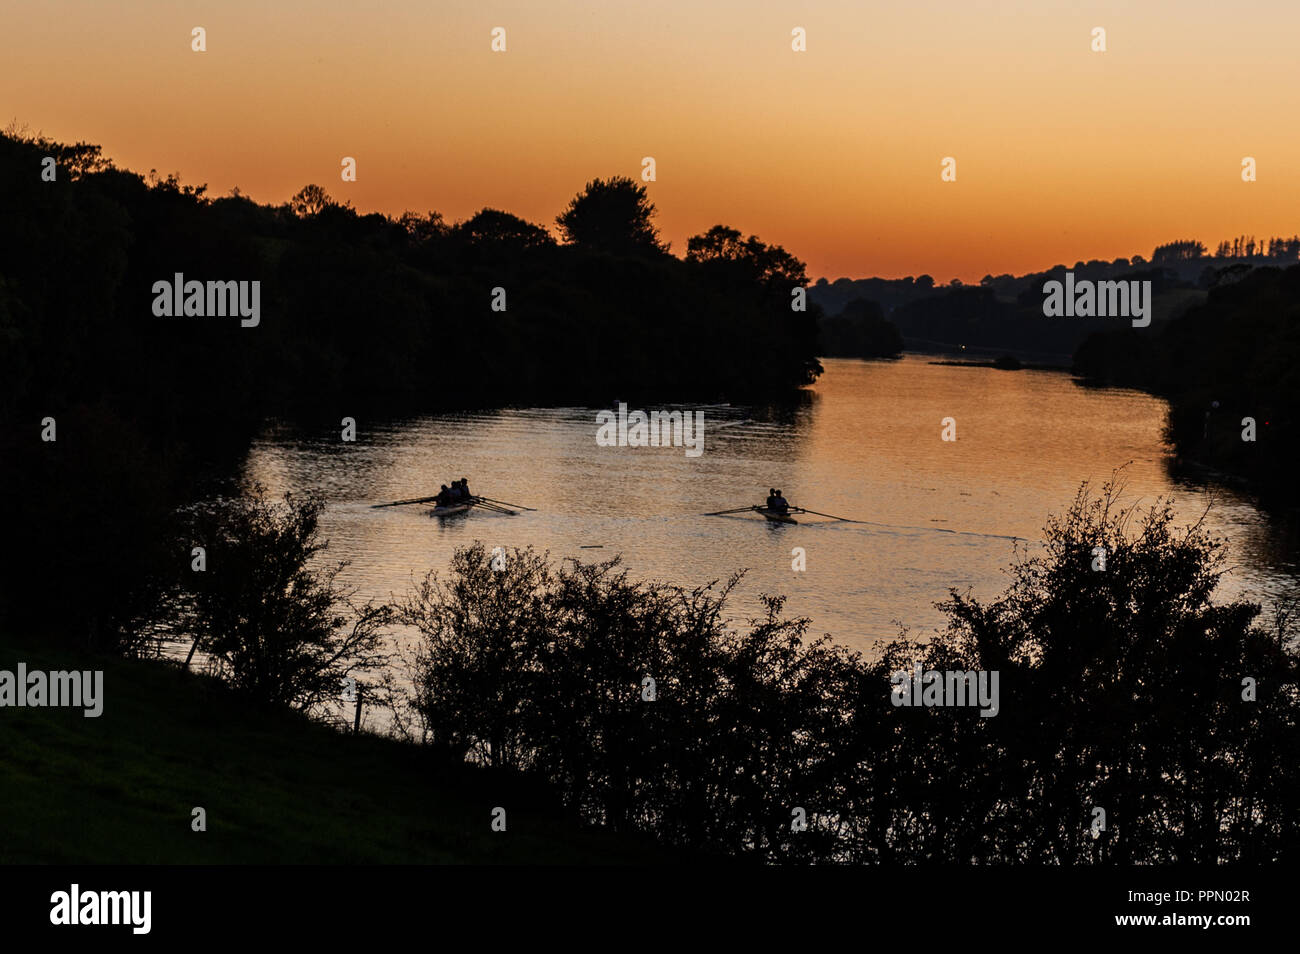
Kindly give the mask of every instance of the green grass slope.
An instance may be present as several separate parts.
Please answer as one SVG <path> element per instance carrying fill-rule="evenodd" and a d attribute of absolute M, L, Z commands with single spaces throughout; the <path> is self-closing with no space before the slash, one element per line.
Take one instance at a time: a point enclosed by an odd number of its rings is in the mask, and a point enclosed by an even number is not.
<path fill-rule="evenodd" d="M 544 788 L 525 778 L 438 759 L 419 747 L 369 735 L 350 736 L 287 712 L 253 712 L 217 681 L 166 665 L 15 648 L 0 644 L 0 669 L 14 671 L 21 660 L 32 670 L 104 669 L 103 715 L 86 719 L 81 709 L 0 707 L 0 815 L 5 821 L 0 853 L 2 863 L 142 864 L 339 863 L 646 863 L 672 860 L 666 852 L 649 843 L 594 829 L 562 810 Z M 496 805 L 507 810 L 507 832 L 493 832 L 489 825 Z M 191 809 L 207 809 L 207 832 L 191 831 Z"/>

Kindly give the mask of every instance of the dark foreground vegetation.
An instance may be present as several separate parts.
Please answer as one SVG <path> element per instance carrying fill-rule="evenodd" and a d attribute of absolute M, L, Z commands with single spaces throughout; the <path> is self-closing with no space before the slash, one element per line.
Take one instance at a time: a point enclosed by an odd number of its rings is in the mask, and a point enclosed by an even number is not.
<path fill-rule="evenodd" d="M 781 598 L 768 598 L 763 616 L 738 627 L 726 611 L 732 581 L 694 590 L 633 580 L 617 561 L 555 563 L 531 550 L 461 549 L 446 574 L 431 573 L 394 607 L 358 605 L 316 543 L 319 500 L 268 501 L 258 493 L 190 514 L 190 530 L 209 543 L 214 568 L 161 583 L 156 618 L 129 647 L 137 655 L 195 640 L 195 661 L 225 686 L 146 660 L 108 665 L 103 718 L 39 709 L 4 721 L 8 816 L 35 820 L 12 856 L 29 859 L 74 806 L 90 805 L 79 828 L 103 859 L 263 858 L 282 837 L 287 857 L 321 860 L 522 856 L 552 860 L 634 855 L 651 839 L 673 857 L 729 857 L 756 862 L 1097 864 L 1295 862 L 1300 837 L 1300 669 L 1290 608 L 1212 601 L 1226 554 L 1199 524 L 1179 529 L 1164 503 L 1142 512 L 1120 508 L 1112 487 L 1093 497 L 1085 487 L 1067 512 L 1047 525 L 1044 549 L 1015 563 L 1007 591 L 989 603 L 955 591 L 943 605 L 950 624 L 930 639 L 901 636 L 871 660 L 809 633 L 810 621 L 785 617 Z M 982 718 L 978 707 L 897 707 L 891 702 L 892 675 L 920 669 L 998 672 L 997 714 Z M 360 684 L 372 721 L 401 739 L 354 739 L 304 720 L 339 721 L 344 680 Z M 534 841 L 499 849 L 486 813 L 507 800 L 524 807 Z M 193 842 L 186 826 L 192 804 L 231 825 L 223 837 Z M 567 811 L 575 841 L 551 841 L 548 804 Z M 141 844 L 122 856 L 113 810 Z M 322 858 L 329 832 L 349 846 Z M 624 840 L 589 840 L 588 824 Z M 1107 824 L 1093 834 L 1099 807 Z"/>
<path fill-rule="evenodd" d="M 648 831 L 670 844 L 774 862 L 922 863 L 1214 863 L 1295 861 L 1300 847 L 1300 684 L 1290 616 L 1260 620 L 1258 605 L 1210 602 L 1223 565 L 1221 547 L 1198 525 L 1178 531 L 1165 504 L 1145 513 L 1120 510 L 1110 490 L 1095 498 L 1083 491 L 1068 512 L 1048 525 L 1045 552 L 1015 565 L 1009 590 L 988 604 L 954 591 L 944 606 L 951 623 L 930 641 L 899 638 L 876 660 L 865 660 L 826 639 L 807 641 L 809 620 L 783 618 L 781 599 L 769 599 L 765 616 L 733 631 L 724 616 L 728 587 L 690 591 L 635 583 L 614 563 L 553 566 L 531 551 L 514 551 L 498 572 L 481 546 L 459 552 L 447 580 L 431 575 L 400 611 L 424 636 L 416 658 L 413 736 L 479 761 L 542 775 L 584 816 L 620 831 Z M 1001 711 L 983 719 L 976 708 L 898 708 L 890 702 L 891 673 L 921 669 L 1000 672 Z M 1096 807 L 1106 812 L 1106 830 L 1091 831 Z M 1098 546 L 1108 551 L 1105 571 L 1092 568 Z M 800 808 L 809 827 L 797 830 Z"/>

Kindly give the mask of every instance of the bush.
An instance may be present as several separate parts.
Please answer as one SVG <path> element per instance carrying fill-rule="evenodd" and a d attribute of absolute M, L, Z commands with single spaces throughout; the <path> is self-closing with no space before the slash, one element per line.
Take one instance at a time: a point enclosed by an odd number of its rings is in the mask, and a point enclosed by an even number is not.
<path fill-rule="evenodd" d="M 507 551 L 502 571 L 491 570 L 492 556 L 478 543 L 455 553 L 449 581 L 430 573 L 406 602 L 401 618 L 420 629 L 416 702 L 433 741 L 454 744 L 484 763 L 527 770 L 546 777 L 583 816 L 613 828 L 652 831 L 666 842 L 775 859 L 809 852 L 817 837 L 798 842 L 789 835 L 791 804 L 813 804 L 820 775 L 805 770 L 819 759 L 839 710 L 833 704 L 852 657 L 824 640 L 803 648 L 807 620 L 783 620 L 778 599 L 744 636 L 727 630 L 722 614 L 735 578 L 722 587 L 691 590 L 633 582 L 616 560 L 595 564 L 567 563 L 556 569 L 530 549 Z"/>
<path fill-rule="evenodd" d="M 347 562 L 312 570 L 309 565 L 328 545 L 318 540 L 318 523 L 323 504 L 314 496 L 298 499 L 286 494 L 282 503 L 268 501 L 261 487 L 254 487 L 247 496 L 197 506 L 191 514 L 191 543 L 205 549 L 206 569 L 190 573 L 173 607 L 182 631 L 193 635 L 196 649 L 208 655 L 215 672 L 257 703 L 308 710 L 338 696 L 344 678 L 381 669 L 387 661 L 381 651 L 383 628 L 393 615 L 390 607 L 356 603 L 352 592 L 338 587 L 337 578 Z"/>
<path fill-rule="evenodd" d="M 694 590 L 631 581 L 618 562 L 552 565 L 529 549 L 510 551 L 501 570 L 481 544 L 457 551 L 448 580 L 430 574 L 403 607 L 403 619 L 420 629 L 416 705 L 434 740 L 450 740 L 477 760 L 541 774 L 587 819 L 613 828 L 649 831 L 667 843 L 768 861 L 1008 863 L 1126 863 L 1277 861 L 1296 857 L 1299 729 L 1298 666 L 1285 609 L 1263 627 L 1255 603 L 1210 601 L 1223 572 L 1223 546 L 1198 523 L 1176 530 L 1168 502 L 1144 511 L 1121 507 L 1113 484 L 1095 498 L 1086 484 L 1065 514 L 1048 522 L 1043 552 L 1018 559 L 1005 593 L 988 603 L 954 590 L 942 605 L 951 622 L 928 641 L 898 637 L 871 663 L 824 639 L 805 644 L 808 620 L 784 618 L 781 598 L 765 598 L 763 616 L 734 632 L 723 613 L 737 579 Z M 1001 711 L 985 719 L 970 707 L 895 707 L 890 699 L 893 672 L 925 669 L 999 672 Z M 1093 808 L 1105 808 L 1108 827 L 1092 837 Z M 1242 699 L 1246 677 L 1256 680 L 1258 702 Z M 806 831 L 791 828 L 799 808 L 807 817 Z M 1097 547 L 1105 548 L 1105 569 L 1094 569 Z"/>
<path fill-rule="evenodd" d="M 1003 714 L 983 720 L 953 709 L 901 709 L 900 731 L 875 758 L 870 797 L 854 805 L 855 816 L 870 817 L 876 830 L 861 833 L 853 854 L 862 860 L 897 858 L 947 862 L 1134 863 L 1277 861 L 1295 857 L 1297 843 L 1296 782 L 1297 720 L 1297 664 L 1285 611 L 1267 627 L 1255 625 L 1261 607 L 1245 601 L 1216 606 L 1210 599 L 1224 571 L 1224 548 L 1199 522 L 1178 531 L 1168 501 L 1142 511 L 1117 505 L 1118 488 L 1109 483 L 1096 498 L 1084 487 L 1067 513 L 1048 522 L 1044 552 L 1016 563 L 1007 592 L 988 604 L 954 591 L 942 607 L 950 617 L 949 628 L 928 645 L 900 641 L 888 650 L 878 670 L 909 669 L 915 659 L 926 669 L 999 670 Z M 1094 806 L 1106 810 L 1108 826 L 1094 839 L 1090 827 Z M 1244 678 L 1256 680 L 1259 701 L 1243 701 Z M 1094 569 L 1097 546 L 1105 549 L 1105 569 Z"/>

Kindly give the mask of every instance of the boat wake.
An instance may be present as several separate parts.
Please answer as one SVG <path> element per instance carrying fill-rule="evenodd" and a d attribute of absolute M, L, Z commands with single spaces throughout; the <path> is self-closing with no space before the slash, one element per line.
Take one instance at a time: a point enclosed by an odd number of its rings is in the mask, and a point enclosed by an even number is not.
<path fill-rule="evenodd" d="M 879 528 L 879 530 L 908 531 L 916 533 L 935 532 L 959 536 L 965 536 L 1023 542 L 1027 539 L 1015 536 L 935 527 L 925 527 L 909 525 L 898 525 L 873 521 L 857 520 L 811 520 L 793 524 L 774 524 L 774 526 L 796 525 L 805 528 L 835 529 L 850 532 L 860 527 Z M 725 519 L 733 519 L 754 522 L 748 514 L 712 514 Z M 867 532 L 880 532 L 877 530 L 871 530 Z"/>
<path fill-rule="evenodd" d="M 904 530 L 916 532 L 935 532 L 963 536 L 969 536 L 993 539 L 999 539 L 1011 541 L 1023 541 L 1027 539 L 1015 536 L 937 527 L 924 527 L 908 525 L 897 525 L 872 521 L 853 521 L 858 524 L 894 530 Z"/>

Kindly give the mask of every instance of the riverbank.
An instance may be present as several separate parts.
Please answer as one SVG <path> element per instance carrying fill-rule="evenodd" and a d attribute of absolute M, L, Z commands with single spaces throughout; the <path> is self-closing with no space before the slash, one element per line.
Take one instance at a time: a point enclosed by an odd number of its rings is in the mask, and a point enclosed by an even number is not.
<path fill-rule="evenodd" d="M 674 858 L 652 843 L 593 829 L 563 810 L 546 788 L 516 774 L 498 773 L 439 758 L 420 747 L 370 735 L 349 736 L 290 712 L 252 712 L 218 681 L 164 664 L 19 647 L 0 639 L 0 668 L 14 669 L 21 660 L 32 670 L 103 669 L 103 715 L 86 719 L 79 708 L 0 708 L 0 814 L 22 823 L 9 825 L 0 846 L 0 862 L 81 864 L 432 863 L 663 863 Z M 492 810 L 506 808 L 507 831 L 492 832 Z M 207 831 L 191 831 L 193 808 L 206 810 Z"/>
<path fill-rule="evenodd" d="M 1170 403 L 1166 437 L 1181 459 L 1250 481 L 1251 490 L 1274 507 L 1290 505 L 1300 413 L 1294 370 L 1300 353 L 1294 330 L 1300 293 L 1300 265 L 1258 268 L 1237 279 L 1225 278 L 1210 289 L 1207 299 L 1153 335 L 1134 329 L 1119 329 L 1087 338 L 1075 353 L 1074 370 L 1086 383 L 1137 388 L 1162 398 Z"/>

